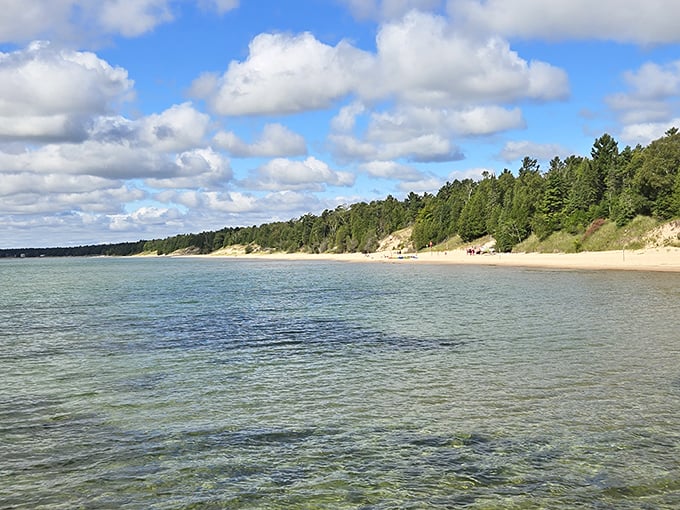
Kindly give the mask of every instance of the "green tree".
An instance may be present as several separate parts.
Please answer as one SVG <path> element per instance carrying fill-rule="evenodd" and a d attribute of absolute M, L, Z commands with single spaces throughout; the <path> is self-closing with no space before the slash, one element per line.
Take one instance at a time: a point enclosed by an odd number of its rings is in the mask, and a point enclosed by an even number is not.
<path fill-rule="evenodd" d="M 501 251 L 507 251 L 530 235 L 537 211 L 538 206 L 543 198 L 544 183 L 537 160 L 525 157 L 514 183 L 511 200 L 507 200 L 504 208 L 500 215 L 495 233 L 497 248 Z"/>
<path fill-rule="evenodd" d="M 643 150 L 641 146 L 637 146 L 634 150 L 627 146 L 622 152 L 619 159 L 621 182 L 622 189 L 612 202 L 611 219 L 619 226 L 623 226 L 639 214 L 649 214 L 649 208 L 647 202 L 638 191 L 635 185 L 635 176 L 641 167 L 644 161 Z"/>
<path fill-rule="evenodd" d="M 469 199 L 461 211 L 458 228 L 458 233 L 463 241 L 468 242 L 488 234 L 487 221 L 489 200 L 491 189 L 491 179 L 485 179 L 476 184 Z"/>
<path fill-rule="evenodd" d="M 597 171 L 590 160 L 584 158 L 576 169 L 573 183 L 569 193 L 568 204 L 569 215 L 567 219 L 567 225 L 574 229 L 583 228 L 599 215 L 599 211 L 598 207 L 601 194 L 601 186 Z"/>
<path fill-rule="evenodd" d="M 558 157 L 554 157 L 550 163 L 550 168 L 545 176 L 545 191 L 541 202 L 538 208 L 534 230 L 540 239 L 545 239 L 552 233 L 562 228 L 565 207 L 568 195 L 568 185 L 566 179 L 566 164 Z"/>
<path fill-rule="evenodd" d="M 597 177 L 597 194 L 596 201 L 607 200 L 607 204 L 611 217 L 611 205 L 615 198 L 622 190 L 622 177 L 618 163 L 618 143 L 609 134 L 605 134 L 596 139 L 591 150 L 592 164 Z"/>
<path fill-rule="evenodd" d="M 665 219 L 672 217 L 675 211 L 674 204 L 675 199 L 674 195 L 675 181 L 680 168 L 680 133 L 676 130 L 672 129 L 667 132 L 666 136 L 652 142 L 644 151 L 643 162 L 634 179 L 634 185 L 638 193 L 648 202 L 651 213 L 658 218 Z"/>

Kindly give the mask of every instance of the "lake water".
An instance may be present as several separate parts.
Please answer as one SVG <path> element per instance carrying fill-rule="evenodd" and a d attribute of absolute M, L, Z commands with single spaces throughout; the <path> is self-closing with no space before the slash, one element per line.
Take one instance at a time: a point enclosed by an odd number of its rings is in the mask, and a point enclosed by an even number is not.
<path fill-rule="evenodd" d="M 674 509 L 680 507 L 680 274 L 601 271 L 570 271 L 414 264 L 362 264 L 204 259 L 97 258 L 0 260 L 0 508 L 168 508 L 424 509 L 428 508 L 513 509 Z"/>

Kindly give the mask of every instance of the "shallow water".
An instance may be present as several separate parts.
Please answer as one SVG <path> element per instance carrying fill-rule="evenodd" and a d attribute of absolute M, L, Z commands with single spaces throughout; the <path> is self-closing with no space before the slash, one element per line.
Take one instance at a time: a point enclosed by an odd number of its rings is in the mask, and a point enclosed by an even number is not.
<path fill-rule="evenodd" d="M 680 274 L 541 270 L 516 268 L 195 259 L 96 259 L 0 260 L 0 508 L 552 508 L 652 509 L 680 507 Z"/>

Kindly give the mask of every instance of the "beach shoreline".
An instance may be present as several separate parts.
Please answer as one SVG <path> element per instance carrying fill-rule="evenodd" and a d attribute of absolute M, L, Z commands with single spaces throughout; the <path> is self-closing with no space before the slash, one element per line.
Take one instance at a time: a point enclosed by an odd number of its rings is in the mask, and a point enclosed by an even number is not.
<path fill-rule="evenodd" d="M 670 247 L 658 247 L 635 250 L 624 250 L 593 252 L 565 253 L 501 253 L 470 255 L 463 249 L 444 251 L 422 251 L 418 253 L 400 254 L 396 252 L 352 253 L 339 254 L 273 253 L 231 253 L 217 252 L 201 255 L 170 255 L 174 257 L 194 257 L 209 258 L 294 261 L 330 261 L 372 263 L 413 264 L 435 264 L 548 268 L 570 270 L 626 270 L 680 272 L 680 248 Z"/>

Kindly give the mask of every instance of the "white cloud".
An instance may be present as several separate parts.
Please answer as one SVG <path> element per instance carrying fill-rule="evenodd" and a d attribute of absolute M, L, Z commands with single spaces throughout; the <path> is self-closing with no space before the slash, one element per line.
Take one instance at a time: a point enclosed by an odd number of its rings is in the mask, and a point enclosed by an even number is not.
<path fill-rule="evenodd" d="M 352 173 L 333 170 L 325 163 L 313 157 L 309 157 L 303 161 L 292 160 L 284 158 L 277 158 L 268 162 L 256 170 L 252 176 L 243 184 L 253 189 L 278 190 L 301 190 L 322 191 L 327 186 L 350 186 L 354 184 L 355 177 Z"/>
<path fill-rule="evenodd" d="M 470 168 L 463 170 L 455 170 L 449 173 L 448 178 L 449 181 L 470 179 L 477 181 L 482 179 L 484 172 L 488 172 L 493 175 L 496 171 L 496 170 L 488 168 Z"/>
<path fill-rule="evenodd" d="M 425 11 L 438 8 L 443 4 L 443 0 L 341 0 L 350 10 L 355 17 L 359 19 L 394 19 L 402 16 L 411 10 L 415 9 Z"/>
<path fill-rule="evenodd" d="M 636 71 L 627 71 L 623 77 L 630 90 L 624 93 L 618 93 L 608 96 L 605 100 L 608 105 L 617 115 L 620 121 L 625 125 L 639 125 L 635 130 L 639 131 L 641 126 L 647 126 L 657 123 L 669 122 L 673 116 L 678 113 L 677 99 L 680 95 L 680 61 L 676 61 L 663 65 L 649 62 L 644 64 Z"/>
<path fill-rule="evenodd" d="M 437 133 L 447 138 L 453 135 L 464 136 L 475 136 L 492 134 L 507 130 L 526 127 L 520 108 L 507 109 L 497 106 L 478 106 L 458 109 L 442 109 L 427 107 L 412 107 L 400 108 L 391 112 L 373 113 L 367 131 L 366 138 L 371 141 L 378 142 L 390 142 L 403 141 L 431 133 Z"/>
<path fill-rule="evenodd" d="M 172 169 L 166 166 L 162 157 L 148 150 L 143 150 L 123 144 L 115 144 L 87 141 L 80 144 L 49 144 L 17 154 L 0 152 L 0 168 L 5 172 L 21 172 L 28 171 L 45 174 L 75 174 L 95 176 L 112 179 L 127 179 L 148 177 L 159 174 L 170 175 Z"/>
<path fill-rule="evenodd" d="M 100 39 L 106 35 L 121 35 L 127 37 L 135 37 L 151 31 L 159 25 L 173 20 L 173 0 L 29 0 L 4 0 L 2 6 L 3 14 L 0 18 L 0 42 L 16 42 L 21 43 L 38 38 L 67 41 L 79 41 Z M 206 4 L 222 13 L 237 6 L 237 0 L 205 0 Z"/>
<path fill-rule="evenodd" d="M 259 196 L 232 191 L 202 191 L 198 190 L 172 191 L 168 190 L 157 194 L 156 198 L 164 203 L 177 204 L 188 208 L 192 211 L 202 211 L 205 215 L 216 214 L 222 215 L 226 214 L 233 218 L 240 218 L 240 224 L 252 224 L 264 221 L 272 221 L 272 217 L 276 218 L 280 213 L 282 219 L 291 219 L 290 212 L 294 211 L 302 214 L 318 207 L 318 201 L 315 197 L 296 191 L 287 190 L 274 192 Z M 223 225 L 226 218 L 220 216 Z"/>
<path fill-rule="evenodd" d="M 334 126 L 340 128 L 328 138 L 336 156 L 343 161 L 362 161 L 404 159 L 415 161 L 451 161 L 463 158 L 460 150 L 450 141 L 454 137 L 489 135 L 506 130 L 526 127 L 520 108 L 507 109 L 497 106 L 481 106 L 456 109 L 445 109 L 429 107 L 399 107 L 392 111 L 371 113 L 368 126 L 361 140 L 346 131 L 354 126 L 356 115 L 362 111 L 350 105 L 337 116 Z"/>
<path fill-rule="evenodd" d="M 109 228 L 114 231 L 135 232 L 149 231 L 149 227 L 165 227 L 169 224 L 175 223 L 178 227 L 182 224 L 179 220 L 181 219 L 181 214 L 177 209 L 171 208 L 148 207 L 147 205 L 127 214 L 115 214 L 109 216 Z"/>
<path fill-rule="evenodd" d="M 680 3 L 674 0 L 600 0 L 596 2 L 589 0 L 550 1 L 537 0 L 448 0 L 450 16 L 460 26 L 468 30 L 473 30 L 510 37 L 535 38 L 550 40 L 577 39 L 589 40 L 594 39 L 636 43 L 642 45 L 679 42 L 680 38 L 676 20 L 680 17 Z"/>
<path fill-rule="evenodd" d="M 486 135 L 493 134 L 507 130 L 527 127 L 520 108 L 507 109 L 497 106 L 480 106 L 463 109 L 459 111 L 451 112 L 449 121 L 454 132 L 463 135 Z"/>
<path fill-rule="evenodd" d="M 635 123 L 624 126 L 619 135 L 620 140 L 629 145 L 634 146 L 638 144 L 645 146 L 664 135 L 666 131 L 672 127 L 680 127 L 680 117 L 676 117 L 664 122 L 657 122 Z"/>
<path fill-rule="evenodd" d="M 398 185 L 399 189 L 404 192 L 410 192 L 412 191 L 418 193 L 424 192 L 435 193 L 443 184 L 443 180 L 435 176 L 430 176 L 417 181 L 400 182 Z"/>
<path fill-rule="evenodd" d="M 384 179 L 395 179 L 395 180 L 411 182 L 424 180 L 426 177 L 424 173 L 417 169 L 411 166 L 402 164 L 392 161 L 372 161 L 360 165 L 360 169 L 372 177 Z"/>
<path fill-rule="evenodd" d="M 110 65 L 92 53 L 63 50 L 59 50 L 44 42 L 34 42 L 25 49 L 9 53 L 0 53 L 0 120 L 0 136 L 8 138 L 82 140 L 91 116 L 104 114 L 131 97 L 133 83 L 124 69 Z"/>
<path fill-rule="evenodd" d="M 223 14 L 231 10 L 236 9 L 239 5 L 239 0 L 199 0 L 200 5 L 204 7 L 204 8 L 216 10 L 219 14 Z"/>
<path fill-rule="evenodd" d="M 101 215 L 92 214 L 75 211 L 65 212 L 61 210 L 59 214 L 20 214 L 3 216 L 3 225 L 7 232 L 11 232 L 11 242 L 4 246 L 11 247 L 17 247 L 74 246 L 101 242 L 103 232 L 108 232 L 108 220 Z M 108 237 L 113 242 L 130 240 L 129 234 L 122 234 L 119 238 Z"/>
<path fill-rule="evenodd" d="M 307 151 L 305 139 L 300 135 L 293 132 L 281 124 L 265 124 L 260 138 L 255 141 L 251 144 L 245 142 L 232 132 L 220 132 L 214 137 L 214 141 L 217 146 L 226 150 L 234 157 L 283 157 L 305 155 Z"/>
<path fill-rule="evenodd" d="M 160 152 L 170 152 L 186 150 L 202 143 L 210 122 L 209 116 L 194 109 L 189 102 L 178 105 L 174 105 L 160 114 L 153 114 L 138 120 L 139 130 L 138 136 L 139 141 Z"/>
<path fill-rule="evenodd" d="M 83 190 L 70 190 L 52 191 L 48 193 L 43 193 L 36 190 L 26 191 L 12 194 L 4 197 L 0 204 L 0 214 L 11 215 L 62 214 L 67 211 L 73 211 L 99 213 L 111 213 L 119 211 L 122 203 L 142 199 L 146 193 L 136 188 L 123 185 L 114 188 L 107 186 L 103 189 Z"/>
<path fill-rule="evenodd" d="M 325 108 L 352 91 L 356 73 L 363 74 L 370 71 L 372 60 L 369 54 L 357 49 L 343 41 L 333 47 L 320 42 L 310 32 L 294 36 L 279 34 L 260 34 L 252 40 L 249 46 L 249 56 L 245 62 L 232 61 L 224 74 L 218 78 L 213 75 L 205 75 L 193 83 L 191 93 L 197 97 L 206 99 L 216 112 L 225 115 L 244 115 L 278 113 L 290 113 Z"/>
<path fill-rule="evenodd" d="M 95 15 L 101 28 L 107 33 L 117 33 L 127 37 L 133 37 L 138 36 L 151 30 L 161 23 L 171 21 L 173 17 L 168 0 L 108 0 L 99 2 L 98 11 Z"/>
<path fill-rule="evenodd" d="M 174 188 L 181 189 L 206 188 L 210 189 L 223 188 L 232 179 L 233 175 L 229 162 L 223 156 L 209 148 L 207 149 L 195 149 L 181 153 L 176 157 L 171 174 L 163 178 L 148 178 L 145 182 L 150 186 L 156 188 Z"/>
<path fill-rule="evenodd" d="M 19 173 L 3 173 L 0 182 L 0 196 L 4 197 L 24 193 L 44 194 L 57 193 L 79 193 L 112 188 L 120 186 L 120 182 L 100 177 L 56 174 L 38 174 L 30 172 L 23 172 Z"/>
<path fill-rule="evenodd" d="M 268 213 L 268 211 L 276 211 L 279 220 L 286 220 L 314 210 L 319 208 L 319 200 L 315 197 L 311 195 L 292 190 L 283 190 L 270 193 L 265 196 L 259 201 L 258 206 L 259 210 L 263 213 Z"/>
<path fill-rule="evenodd" d="M 540 61 L 526 62 L 501 39 L 492 37 L 482 40 L 468 37 L 452 30 L 445 18 L 411 10 L 403 19 L 381 25 L 376 39 L 377 53 L 373 54 L 357 49 L 344 40 L 333 47 L 320 42 L 310 32 L 294 36 L 282 34 L 260 34 L 250 44 L 248 58 L 242 62 L 232 61 L 223 76 L 207 74 L 194 81 L 190 93 L 205 100 L 217 113 L 228 115 L 287 114 L 328 107 L 337 100 L 350 96 L 371 102 L 396 97 L 401 103 L 423 106 L 458 108 L 476 103 L 510 102 L 525 99 L 544 101 L 564 98 L 569 92 L 567 76 L 562 70 Z M 359 107 L 353 105 L 341 111 L 335 122 L 335 127 L 349 126 Z"/>
<path fill-rule="evenodd" d="M 0 18 L 0 42 L 16 41 L 22 42 L 43 36 L 53 31 L 54 27 L 68 24 L 72 0 L 34 0 L 30 2 L 23 0 L 4 0 L 2 6 L 3 14 Z"/>
<path fill-rule="evenodd" d="M 32 150 L 18 153 L 9 153 L 0 151 L 0 167 L 4 173 L 15 173 L 29 172 L 37 174 L 48 174 L 92 176 L 107 179 L 145 179 L 154 186 L 180 187 L 222 187 L 233 177 L 228 160 L 208 147 L 193 149 L 174 155 L 156 152 L 148 148 L 130 145 L 129 143 L 112 143 L 93 141 L 87 141 L 79 144 L 48 144 Z"/>
<path fill-rule="evenodd" d="M 204 203 L 210 210 L 229 213 L 244 213 L 252 211 L 256 208 L 257 201 L 255 197 L 239 192 L 227 192 L 223 193 L 213 192 L 206 192 L 204 195 Z"/>
<path fill-rule="evenodd" d="M 632 87 L 636 95 L 643 98 L 652 99 L 663 99 L 680 94 L 680 60 L 664 65 L 651 62 L 643 64 L 637 72 L 627 72 L 624 76 L 625 81 Z"/>
<path fill-rule="evenodd" d="M 365 106 L 359 102 L 356 101 L 341 108 L 337 115 L 331 119 L 331 128 L 337 132 L 351 132 L 355 126 L 357 116 L 363 114 L 366 110 Z"/>
<path fill-rule="evenodd" d="M 437 162 L 458 160 L 462 157 L 459 151 L 450 141 L 437 134 L 431 133 L 412 138 L 382 143 L 373 143 L 360 140 L 350 135 L 334 134 L 329 137 L 333 152 L 340 161 L 364 161 L 404 159 L 419 162 Z"/>
<path fill-rule="evenodd" d="M 545 144 L 528 141 L 510 141 L 505 144 L 499 156 L 502 160 L 509 163 L 520 160 L 527 156 L 531 158 L 543 161 L 547 161 L 557 156 L 562 157 L 566 157 L 571 154 L 567 149 L 558 144 Z"/>
<path fill-rule="evenodd" d="M 515 52 L 511 50 L 507 42 L 497 37 L 491 37 L 484 40 L 468 37 L 451 29 L 444 18 L 412 11 L 399 21 L 382 25 L 377 36 L 378 58 L 379 63 L 374 82 L 367 79 L 362 92 L 367 97 L 378 97 L 391 93 L 410 104 L 448 107 L 466 105 L 472 102 L 509 102 L 524 98 L 539 100 L 551 100 L 564 98 L 568 93 L 568 82 L 566 72 L 539 61 L 526 62 Z"/>

